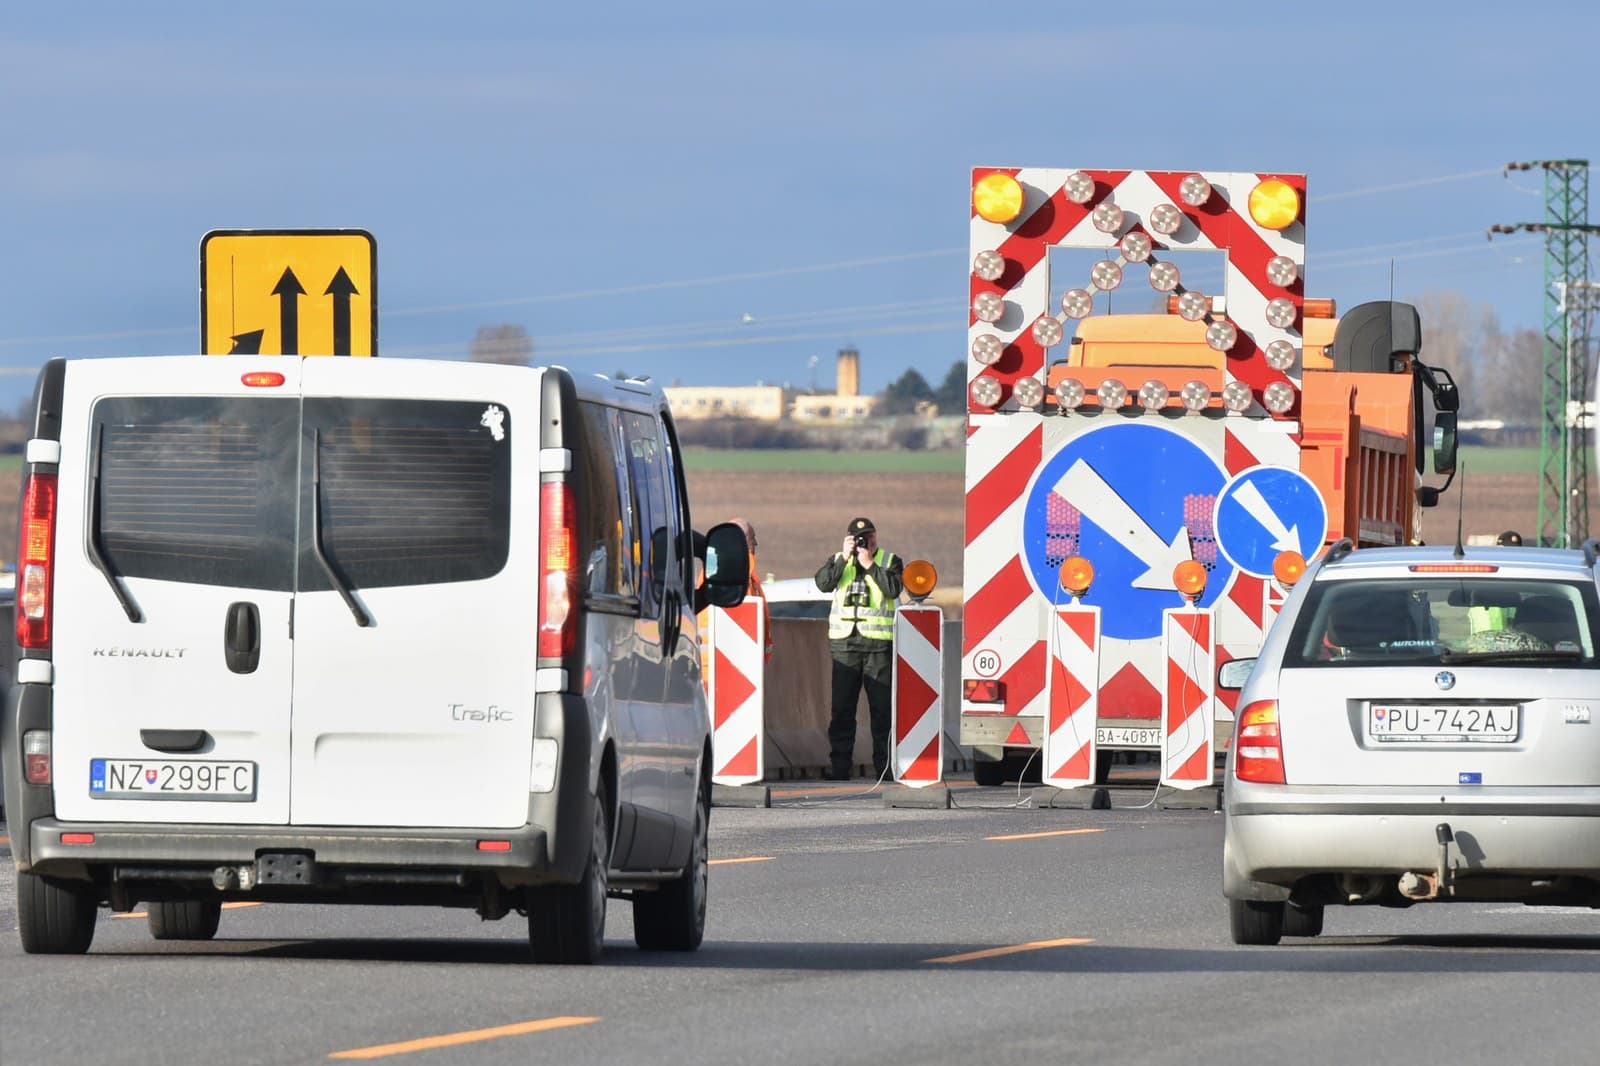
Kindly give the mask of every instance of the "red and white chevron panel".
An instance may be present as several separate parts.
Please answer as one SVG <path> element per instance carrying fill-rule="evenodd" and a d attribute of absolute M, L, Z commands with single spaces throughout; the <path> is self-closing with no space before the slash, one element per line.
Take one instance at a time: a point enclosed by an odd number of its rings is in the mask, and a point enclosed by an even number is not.
<path fill-rule="evenodd" d="M 1183 789 L 1196 789 L 1213 783 L 1215 675 L 1214 618 L 1212 610 L 1186 607 L 1163 611 L 1163 648 L 1167 666 L 1162 725 L 1161 784 Z"/>
<path fill-rule="evenodd" d="M 752 596 L 736 608 L 710 608 L 711 668 L 707 685 L 713 716 L 713 781 L 718 784 L 737 785 L 761 782 L 764 777 L 764 674 L 765 622 L 761 599 Z"/>
<path fill-rule="evenodd" d="M 1100 608 L 1073 604 L 1055 609 L 1052 631 L 1051 676 L 1048 717 L 1044 733 L 1042 783 L 1061 788 L 1083 787 L 1094 784 L 1096 756 L 1096 729 L 1098 714 Z"/>
<path fill-rule="evenodd" d="M 969 235 L 971 255 L 994 250 L 1005 259 L 1005 269 L 995 281 L 969 275 L 969 346 L 979 335 L 997 335 L 1006 347 L 994 367 L 969 363 L 969 381 L 981 371 L 995 376 L 1002 386 L 1002 408 L 1017 409 L 1011 390 L 1020 377 L 1035 376 L 1044 384 L 1045 350 L 1033 337 L 1032 327 L 1040 318 L 1058 312 L 1050 303 L 1053 287 L 1094 289 L 1088 278 L 1051 280 L 1048 252 L 1053 247 L 1117 251 L 1119 241 L 1132 231 L 1150 237 L 1156 258 L 1168 250 L 1214 250 L 1227 252 L 1223 293 L 1227 317 L 1239 331 L 1238 339 L 1225 360 L 1224 380 L 1248 382 L 1257 397 L 1251 414 L 1265 416 L 1260 393 L 1270 382 L 1286 381 L 1300 390 L 1300 330 L 1270 326 L 1264 313 L 1271 298 L 1286 297 L 1298 308 L 1303 306 L 1305 226 L 1301 220 L 1278 232 L 1256 225 L 1247 208 L 1249 194 L 1261 180 L 1272 176 L 1295 188 L 1305 203 L 1304 175 L 1198 172 L 1211 184 L 1211 196 L 1199 206 L 1187 204 L 1180 191 L 1189 172 L 1007 168 L 978 168 L 973 171 L 973 184 L 992 173 L 1010 174 L 1021 184 L 1025 200 L 1020 215 L 1008 223 L 992 223 L 972 211 Z M 1266 345 L 1279 338 L 1288 340 L 1298 353 L 1286 370 L 1272 369 L 1265 360 Z M 994 323 L 978 320 L 971 303 L 986 291 L 1002 296 L 1004 312 Z M 1267 262 L 1275 256 L 1286 256 L 1296 265 L 1296 282 L 1277 287 L 1267 275 Z M 1080 173 L 1093 180 L 1093 192 L 1084 203 L 1076 203 L 1066 195 L 1067 180 Z M 1175 209 L 1180 223 L 1173 233 L 1162 236 L 1150 223 L 1156 209 Z M 1098 229 L 1095 209 L 1110 204 L 1122 212 L 1114 229 Z"/>
<path fill-rule="evenodd" d="M 897 608 L 894 632 L 895 663 L 892 681 L 891 766 L 894 780 L 911 787 L 924 787 L 941 783 L 944 761 L 943 738 L 942 657 L 943 612 L 938 606 L 913 604 Z"/>

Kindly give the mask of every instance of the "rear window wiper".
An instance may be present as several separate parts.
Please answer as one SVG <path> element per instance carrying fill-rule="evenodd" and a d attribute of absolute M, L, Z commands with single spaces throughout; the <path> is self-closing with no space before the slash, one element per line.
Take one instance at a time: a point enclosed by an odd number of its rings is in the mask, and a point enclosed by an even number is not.
<path fill-rule="evenodd" d="M 320 431 L 314 431 L 313 449 L 312 546 L 316 557 L 333 585 L 338 591 L 360 627 L 371 626 L 371 618 L 354 597 L 351 589 L 325 551 L 322 536 L 321 510 L 320 449 Z"/>
<path fill-rule="evenodd" d="M 100 490 L 104 427 L 103 423 L 96 430 L 94 453 L 91 461 L 90 512 L 88 519 L 87 549 L 92 563 L 103 575 L 130 622 L 138 624 L 143 621 L 142 613 L 119 578 L 113 571 L 104 556 L 100 541 L 100 517 L 101 513 Z"/>
<path fill-rule="evenodd" d="M 1474 652 L 1462 651 L 1458 652 L 1448 651 L 1441 652 L 1439 659 L 1441 663 L 1448 664 L 1495 661 L 1565 661 L 1578 660 L 1584 658 L 1584 652 L 1580 649 L 1508 649 Z"/>

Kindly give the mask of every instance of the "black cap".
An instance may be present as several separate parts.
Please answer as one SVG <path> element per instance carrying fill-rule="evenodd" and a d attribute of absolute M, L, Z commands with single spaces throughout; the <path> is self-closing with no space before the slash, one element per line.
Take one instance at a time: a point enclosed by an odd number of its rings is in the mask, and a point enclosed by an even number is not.
<path fill-rule="evenodd" d="M 860 535 L 875 532 L 875 527 L 871 520 L 865 517 L 858 517 L 851 520 L 847 528 L 847 533 L 854 535 Z"/>
<path fill-rule="evenodd" d="M 1502 546 L 1520 546 L 1523 542 L 1520 533 L 1514 530 L 1507 530 L 1498 535 L 1496 543 Z"/>

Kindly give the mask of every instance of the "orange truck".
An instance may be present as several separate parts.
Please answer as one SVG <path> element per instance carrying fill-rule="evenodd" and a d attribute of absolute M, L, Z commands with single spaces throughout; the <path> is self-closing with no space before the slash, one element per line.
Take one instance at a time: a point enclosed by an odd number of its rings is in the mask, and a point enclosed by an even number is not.
<path fill-rule="evenodd" d="M 1116 751 L 1160 751 L 1163 782 L 1186 788 L 1210 782 L 1211 757 L 1231 730 L 1233 694 L 1215 688 L 1215 670 L 1228 660 L 1255 656 L 1287 591 L 1279 576 L 1341 537 L 1366 545 L 1402 544 L 1417 539 L 1420 508 L 1436 503 L 1441 489 L 1421 483 L 1431 451 L 1436 474 L 1453 474 L 1457 392 L 1448 374 L 1421 361 L 1421 322 L 1414 307 L 1392 302 L 1362 304 L 1336 319 L 1333 302 L 1305 296 L 1305 177 L 1285 174 L 982 167 L 973 171 L 970 232 L 968 408 L 960 735 L 981 785 L 1013 780 L 1033 762 L 1046 782 L 1066 788 L 1105 780 Z M 1108 314 L 1114 297 L 1118 307 L 1147 307 L 1154 313 Z M 1177 631 L 1183 624 L 1204 628 L 1203 638 Z M 1147 282 L 1154 296 L 1126 297 Z"/>

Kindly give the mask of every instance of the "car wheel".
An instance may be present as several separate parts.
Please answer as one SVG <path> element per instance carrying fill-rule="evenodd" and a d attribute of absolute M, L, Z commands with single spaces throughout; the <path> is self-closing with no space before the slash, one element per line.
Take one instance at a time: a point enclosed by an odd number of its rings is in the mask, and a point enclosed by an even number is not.
<path fill-rule="evenodd" d="M 1246 900 L 1229 900 L 1231 936 L 1234 944 L 1269 946 L 1278 944 L 1284 932 L 1285 903 L 1281 902 Z"/>
<path fill-rule="evenodd" d="M 16 876 L 17 913 L 20 938 L 24 951 L 31 954 L 84 954 L 93 941 L 98 905 L 97 897 L 81 888 L 32 874 L 19 872 Z"/>
<path fill-rule="evenodd" d="M 1006 781 L 1006 772 L 1007 766 L 1005 760 L 991 761 L 979 758 L 975 758 L 973 762 L 973 772 L 975 784 L 986 787 L 1003 785 Z"/>
<path fill-rule="evenodd" d="M 533 960 L 540 963 L 567 964 L 592 964 L 599 960 L 602 948 L 607 905 L 610 832 L 607 808 L 608 790 L 603 778 L 594 796 L 594 817 L 589 859 L 579 882 L 571 885 L 542 886 L 529 891 L 529 940 Z"/>
<path fill-rule="evenodd" d="M 1325 907 L 1321 904 L 1315 904 L 1302 906 L 1291 902 L 1286 906 L 1282 927 L 1282 934 L 1286 936 L 1301 937 L 1317 937 L 1323 932 Z"/>
<path fill-rule="evenodd" d="M 707 784 L 702 781 L 696 803 L 690 857 L 682 875 L 652 892 L 641 892 L 636 895 L 633 906 L 636 943 L 642 950 L 691 951 L 699 947 L 703 939 L 706 912 L 708 881 L 708 827 L 710 804 Z"/>
<path fill-rule="evenodd" d="M 150 934 L 155 940 L 210 940 L 216 935 L 220 922 L 221 902 L 216 900 L 181 900 L 149 903 L 147 907 L 147 923 Z"/>

